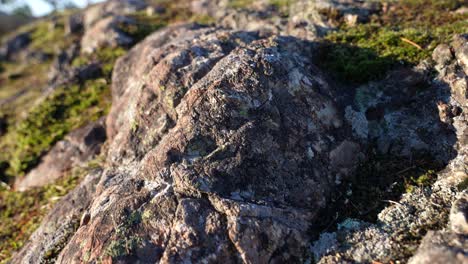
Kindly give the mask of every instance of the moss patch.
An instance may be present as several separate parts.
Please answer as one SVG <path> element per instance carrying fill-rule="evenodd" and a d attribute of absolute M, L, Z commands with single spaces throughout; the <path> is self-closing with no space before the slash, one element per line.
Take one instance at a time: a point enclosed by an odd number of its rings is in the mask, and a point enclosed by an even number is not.
<path fill-rule="evenodd" d="M 24 192 L 16 192 L 0 187 L 0 264 L 7 263 L 11 257 L 13 252 L 19 250 L 24 244 L 32 233 L 39 225 L 42 219 L 50 208 L 62 197 L 75 187 L 92 167 L 81 169 L 76 169 L 70 172 L 69 176 L 47 186 L 41 188 L 37 188 Z"/>
<path fill-rule="evenodd" d="M 360 83 L 380 78 L 390 69 L 402 65 L 414 65 L 423 59 L 429 58 L 433 50 L 438 44 L 450 42 L 454 34 L 464 33 L 468 27 L 468 15 L 455 14 L 452 10 L 461 5 L 461 1 L 450 0 L 444 1 L 416 0 L 412 1 L 399 1 L 389 5 L 392 11 L 373 18 L 370 24 L 359 24 L 353 27 L 349 27 L 338 21 L 341 25 L 337 31 L 329 33 L 325 38 L 328 43 L 322 53 L 321 59 L 328 70 L 337 75 L 341 80 Z M 339 19 L 340 15 L 332 12 L 326 12 L 334 15 L 329 19 Z"/>
<path fill-rule="evenodd" d="M 82 84 L 78 84 L 57 89 L 53 94 L 43 100 L 40 104 L 33 108 L 26 118 L 18 123 L 4 138 L 2 148 L 11 150 L 3 155 L 2 159 L 9 163 L 8 175 L 15 176 L 22 175 L 38 163 L 40 157 L 56 142 L 64 137 L 68 132 L 93 120 L 96 120 L 107 112 L 110 104 L 110 93 L 106 79 L 89 80 Z"/>

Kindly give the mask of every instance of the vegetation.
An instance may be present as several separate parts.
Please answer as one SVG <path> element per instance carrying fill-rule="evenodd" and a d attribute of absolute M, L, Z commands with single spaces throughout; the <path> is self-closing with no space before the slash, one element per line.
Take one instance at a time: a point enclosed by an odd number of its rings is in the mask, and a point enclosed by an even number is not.
<path fill-rule="evenodd" d="M 73 129 L 83 125 L 90 121 L 95 120 L 106 113 L 110 103 L 108 85 L 105 79 L 89 80 L 82 84 L 78 84 L 57 89 L 53 94 L 46 98 L 28 114 L 26 118 L 18 123 L 16 127 L 5 136 L 6 148 L 11 150 L 8 157 L 10 168 L 9 174 L 18 176 L 23 174 L 38 163 L 40 157 L 56 142 L 64 137 L 67 133 Z"/>
<path fill-rule="evenodd" d="M 32 233 L 39 226 L 40 222 L 50 208 L 62 197 L 69 191 L 73 189 L 86 174 L 90 169 L 95 169 L 97 163 L 94 161 L 84 168 L 77 168 L 70 172 L 68 176 L 61 179 L 54 183 L 44 187 L 34 189 L 24 192 L 18 192 L 10 190 L 7 186 L 0 187 L 0 264 L 7 263 L 13 252 L 21 248 Z"/>
<path fill-rule="evenodd" d="M 379 17 L 373 17 L 370 23 L 349 26 L 344 23 L 339 13 L 328 10 L 322 13 L 339 24 L 339 29 L 328 34 L 324 39 L 329 42 L 324 47 L 321 59 L 330 72 L 336 73 L 344 81 L 359 83 L 380 78 L 390 69 L 400 65 L 414 65 L 423 59 L 429 58 L 433 50 L 438 44 L 449 42 L 455 33 L 464 33 L 468 27 L 468 15 L 456 14 L 452 12 L 440 12 L 440 9 L 450 11 L 462 5 L 462 1 L 450 0 L 414 0 L 410 1 L 401 1 L 391 4 L 392 11 Z"/>
<path fill-rule="evenodd" d="M 389 201 L 398 201 L 404 193 L 411 192 L 417 187 L 424 188 L 432 185 L 437 179 L 436 171 L 438 171 L 444 166 L 435 161 L 429 156 L 422 154 L 416 155 L 411 161 L 405 158 L 369 153 L 369 157 L 368 161 L 361 164 L 352 178 L 346 180 L 342 185 L 342 190 L 340 190 L 334 199 L 334 205 L 329 207 L 323 215 L 333 216 L 335 212 L 342 212 L 336 219 L 324 219 L 324 226 L 316 226 L 320 230 L 329 226 L 330 222 L 338 223 L 348 218 L 363 220 L 369 222 L 376 222 L 378 214 L 389 204 Z"/>

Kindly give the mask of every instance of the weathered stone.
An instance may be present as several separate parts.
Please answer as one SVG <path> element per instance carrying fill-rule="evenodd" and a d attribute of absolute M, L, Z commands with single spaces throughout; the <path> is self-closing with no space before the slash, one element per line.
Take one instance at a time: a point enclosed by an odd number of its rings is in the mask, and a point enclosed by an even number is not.
<path fill-rule="evenodd" d="M 441 231 L 429 231 L 428 233 L 422 241 L 417 253 L 410 259 L 409 264 L 423 264 L 427 263 L 442 264 L 450 263 L 457 264 L 463 264 L 468 262 L 468 241 L 465 236 Z"/>
<path fill-rule="evenodd" d="M 134 48 L 116 64 L 112 82 L 113 104 L 106 123 L 110 141 L 107 164 L 89 208 L 89 221 L 81 226 L 66 244 L 58 257 L 58 263 L 74 263 L 98 260 L 143 261 L 171 263 L 176 262 L 289 262 L 302 262 L 308 260 L 309 226 L 313 223 L 319 209 L 326 206 L 329 193 L 334 189 L 336 178 L 334 171 L 352 170 L 357 160 L 349 152 L 358 152 L 357 145 L 343 140 L 352 138 L 333 99 L 334 88 L 328 85 L 307 54 L 315 52 L 312 44 L 288 37 L 262 37 L 255 33 L 236 32 L 215 28 L 199 28 L 195 26 L 175 26 L 156 32 Z M 333 155 L 337 170 L 329 155 L 330 151 L 341 145 L 344 154 Z"/>
<path fill-rule="evenodd" d="M 80 12 L 73 14 L 68 17 L 65 24 L 65 34 L 69 35 L 72 34 L 80 33 L 83 29 L 84 27 L 83 18 L 83 14 Z"/>
<path fill-rule="evenodd" d="M 105 47 L 109 47 L 128 46 L 134 41 L 131 37 L 127 35 L 119 29 L 119 26 L 132 24 L 135 22 L 131 19 L 126 17 L 120 16 L 112 16 L 100 20 L 94 24 L 91 28 L 87 29 L 81 41 L 81 51 L 84 53 L 91 53 L 100 48 Z"/>
<path fill-rule="evenodd" d="M 0 59 L 3 60 L 9 60 L 13 59 L 14 56 L 23 50 L 30 44 L 31 40 L 31 33 L 29 32 L 24 32 L 13 36 L 5 41 L 0 47 Z"/>
<path fill-rule="evenodd" d="M 450 227 L 452 231 L 458 234 L 464 235 L 468 235 L 468 192 L 466 191 L 462 193 L 461 197 L 454 202 L 451 209 L 450 216 Z"/>
<path fill-rule="evenodd" d="M 86 30 L 94 26 L 95 23 L 105 18 L 115 16 L 121 16 L 141 10 L 143 10 L 148 5 L 142 0 L 110 0 L 102 3 L 97 4 L 90 7 L 85 10 L 83 16 L 83 20 L 84 26 Z"/>
<path fill-rule="evenodd" d="M 104 123 L 103 120 L 95 122 L 71 132 L 64 140 L 58 142 L 41 161 L 39 165 L 25 176 L 17 179 L 15 183 L 15 190 L 24 191 L 34 187 L 38 187 L 47 185 L 62 177 L 65 173 L 73 168 L 81 165 L 90 160 L 98 154 L 102 144 L 106 138 Z"/>
<path fill-rule="evenodd" d="M 433 60 L 437 63 L 442 65 L 446 65 L 447 64 L 453 59 L 453 55 L 449 45 L 445 44 L 441 44 L 434 49 L 432 56 Z"/>

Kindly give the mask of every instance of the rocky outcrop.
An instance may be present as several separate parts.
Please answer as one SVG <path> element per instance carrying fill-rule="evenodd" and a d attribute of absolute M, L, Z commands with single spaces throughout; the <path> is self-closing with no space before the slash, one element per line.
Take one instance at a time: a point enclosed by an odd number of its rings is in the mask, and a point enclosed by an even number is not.
<path fill-rule="evenodd" d="M 382 7 L 378 2 L 339 0 L 321 0 L 311 1 L 307 0 L 281 1 L 276 2 L 264 0 L 252 1 L 240 1 L 218 0 L 214 1 L 206 0 L 192 0 L 190 6 L 191 11 L 196 14 L 208 15 L 216 19 L 218 24 L 227 28 L 247 30 L 256 30 L 265 33 L 281 33 L 294 36 L 302 39 L 313 40 L 322 36 L 326 33 L 337 28 L 340 20 L 351 26 L 368 21 L 371 15 L 379 13 Z"/>
<path fill-rule="evenodd" d="M 351 154 L 329 156 L 336 149 L 358 153 L 359 145 L 351 141 L 350 130 L 343 121 L 343 117 L 333 99 L 334 91 L 306 54 L 313 52 L 311 44 L 291 38 L 273 37 L 263 38 L 254 33 L 234 32 L 216 28 L 199 29 L 193 26 L 178 26 L 157 32 L 135 47 L 117 63 L 113 76 L 113 106 L 106 122 L 109 138 L 108 166 L 104 169 L 89 207 L 84 214 L 89 215 L 89 221 L 77 229 L 58 256 L 57 263 L 75 263 L 100 259 L 110 259 L 128 261 L 170 262 L 197 261 L 259 262 L 276 261 L 305 261 L 308 257 L 308 226 L 313 223 L 319 209 L 327 205 L 328 194 L 333 190 L 337 177 L 346 177 L 357 161 Z M 27 261 L 29 256 L 41 255 L 37 246 L 25 246 L 32 250 L 20 261 Z M 335 167 L 331 160 L 341 165 Z"/>
<path fill-rule="evenodd" d="M 122 1 L 118 0 L 111 0 L 91 7 L 86 10 L 83 15 L 83 20 L 85 31 L 84 35 L 81 40 L 81 51 L 84 53 L 91 53 L 102 47 L 108 47 L 129 46 L 134 40 L 120 29 L 121 26 L 127 26 L 135 23 L 133 20 L 125 16 L 126 15 L 144 9 L 147 5 L 144 1 L 138 0 L 126 0 Z"/>
<path fill-rule="evenodd" d="M 29 45 L 31 41 L 31 33 L 29 32 L 25 32 L 15 35 L 14 35 L 4 41 L 0 47 L 0 59 L 3 60 L 10 60 Z"/>
<path fill-rule="evenodd" d="M 413 105 L 407 104 L 400 109 L 383 105 L 383 113 L 395 114 L 406 108 L 406 118 L 411 117 L 420 121 L 397 128 L 389 127 L 384 134 L 377 133 L 376 136 L 382 135 L 386 138 L 401 129 L 407 136 L 399 136 L 400 140 L 408 140 L 402 144 L 410 148 L 411 142 L 425 140 L 411 132 L 414 129 L 426 131 L 433 138 L 437 138 L 437 142 L 427 141 L 431 145 L 424 148 L 431 152 L 443 161 L 450 161 L 445 170 L 439 173 L 437 182 L 431 186 L 418 188 L 409 193 L 403 195 L 400 201 L 391 201 L 392 205 L 383 210 L 379 215 L 376 225 L 350 219 L 340 224 L 336 232 L 326 232 L 314 243 L 312 248 L 316 259 L 320 259 L 321 263 L 387 262 L 410 258 L 409 263 L 466 263 L 468 259 L 466 243 L 467 228 L 466 191 L 464 185 L 468 179 L 466 133 L 468 123 L 466 99 L 460 96 L 460 90 L 456 87 L 460 77 L 464 78 L 462 60 L 455 58 L 463 56 L 465 44 L 461 45 L 457 43 L 466 43 L 466 36 L 457 36 L 451 45 L 441 45 L 435 49 L 433 56 L 436 63 L 435 67 L 439 72 L 438 77 L 433 80 L 432 85 L 426 88 L 426 95 L 417 94 L 418 98 L 425 100 Z M 424 110 L 419 107 L 423 102 L 437 107 L 437 112 L 430 114 L 434 109 L 420 117 Z M 411 150 L 397 147 L 399 156 Z M 450 146 L 454 149 L 447 157 L 448 152 L 443 150 Z M 374 97 L 366 96 L 366 102 L 377 99 Z M 433 119 L 430 126 L 424 121 Z M 384 138 L 379 138 L 377 142 L 384 142 Z M 439 118 L 439 129 L 435 124 Z M 393 120 L 391 124 L 402 124 Z M 399 86 L 400 90 L 406 86 Z M 420 243 L 419 238 L 423 238 Z"/>
<path fill-rule="evenodd" d="M 101 145 L 106 139 L 106 134 L 103 119 L 78 129 L 68 134 L 66 138 L 55 145 L 42 160 L 39 165 L 25 176 L 17 179 L 15 186 L 15 190 L 24 191 L 33 187 L 40 187 L 51 183 L 62 177 L 65 173 L 76 167 L 84 165 L 88 161 L 94 158 L 100 151 Z"/>
<path fill-rule="evenodd" d="M 289 7 L 295 11 L 290 21 L 280 15 L 281 9 L 267 1 L 258 1 L 249 8 L 234 8 L 231 1 L 192 1 L 191 6 L 193 13 L 213 15 L 223 27 L 205 28 L 195 24 L 171 26 L 152 34 L 119 59 L 114 68 L 112 80 L 112 106 L 105 123 L 76 131 L 57 144 L 38 167 L 30 172 L 17 188 L 29 188 L 60 177 L 66 171 L 96 154 L 107 136 L 106 161 L 101 168 L 91 171 L 79 186 L 56 205 L 29 241 L 13 259 L 12 263 L 56 262 L 61 263 L 160 263 L 222 262 L 233 263 L 300 263 L 316 261 L 322 263 L 390 262 L 394 261 L 458 263 L 467 262 L 466 243 L 466 192 L 461 191 L 467 179 L 467 55 L 466 36 L 459 36 L 449 45 L 440 45 L 433 54 L 438 77 L 432 78 L 433 62 L 425 61 L 413 68 L 403 68 L 390 72 L 386 78 L 358 86 L 339 86 L 325 76 L 317 63 L 317 43 L 307 42 L 335 26 L 331 21 L 326 21 L 323 11 L 336 9 L 348 21 L 364 21 L 381 7 L 358 1 L 317 1 Z M 378 214 L 375 224 L 349 218 L 337 225 L 336 231 L 316 232 L 328 217 L 326 208 L 333 208 L 359 164 L 366 161 L 368 152 L 411 160 L 420 153 L 430 156 L 430 160 L 447 167 L 437 173 L 437 182 L 417 187 L 395 200 L 385 200 L 389 205 Z M 81 52 L 90 53 L 101 47 L 127 45 L 133 41 L 117 29 L 120 23 L 133 23 L 124 15 L 145 8 L 141 1 L 109 1 L 86 10 L 83 15 L 84 35 L 81 41 Z M 81 70 L 92 73 L 99 68 L 71 69 L 69 64 L 79 51 L 75 45 L 56 60 L 51 82 L 57 83 L 83 80 Z M 347 212 L 335 211 L 336 219 Z M 286 32 L 295 36 L 278 36 Z"/>

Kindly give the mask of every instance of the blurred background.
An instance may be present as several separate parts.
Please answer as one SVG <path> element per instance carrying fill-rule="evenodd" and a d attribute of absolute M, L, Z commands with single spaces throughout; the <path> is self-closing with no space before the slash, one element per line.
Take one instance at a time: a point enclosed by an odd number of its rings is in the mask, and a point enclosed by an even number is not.
<path fill-rule="evenodd" d="M 0 11 L 4 13 L 4 14 L 15 15 L 30 16 L 37 17 L 46 15 L 58 9 L 71 8 L 81 8 L 93 3 L 100 2 L 103 0 L 0 0 Z"/>
<path fill-rule="evenodd" d="M 0 0 L 0 37 L 7 32 L 29 22 L 39 17 L 45 16 L 55 11 L 64 9 L 77 8 L 81 8 L 94 3 L 101 2 L 104 0 Z"/>

